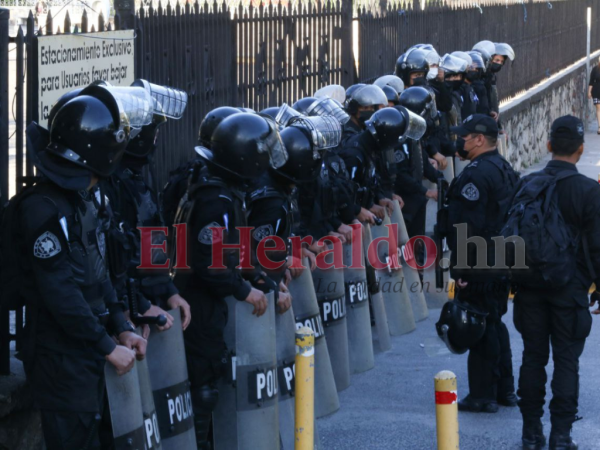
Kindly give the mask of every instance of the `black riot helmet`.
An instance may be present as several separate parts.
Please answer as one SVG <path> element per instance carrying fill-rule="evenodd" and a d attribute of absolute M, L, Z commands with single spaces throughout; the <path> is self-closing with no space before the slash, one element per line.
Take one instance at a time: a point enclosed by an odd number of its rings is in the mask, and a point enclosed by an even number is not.
<path fill-rule="evenodd" d="M 79 88 L 71 91 L 61 96 L 58 100 L 52 107 L 49 113 L 48 117 L 48 121 L 47 128 L 50 130 L 52 126 L 53 119 L 60 108 L 68 102 L 80 94 L 83 88 Z"/>
<path fill-rule="evenodd" d="M 394 89 L 390 86 L 387 85 L 382 87 L 382 89 L 386 96 L 388 101 L 388 106 L 390 102 L 394 105 L 398 105 L 399 103 L 399 98 L 397 93 L 395 89 Z"/>
<path fill-rule="evenodd" d="M 313 105 L 317 100 L 317 98 L 313 97 L 305 97 L 295 102 L 292 106 L 293 109 L 300 113 L 304 115 L 308 115 L 308 110 L 312 104 Z"/>
<path fill-rule="evenodd" d="M 486 318 L 487 314 L 478 310 L 467 303 L 457 300 L 445 303 L 442 309 L 439 320 L 436 324 L 436 329 L 439 336 L 446 344 L 451 353 L 462 354 L 475 345 L 482 338 L 486 328 Z"/>
<path fill-rule="evenodd" d="M 274 106 L 276 107 L 271 107 L 264 109 L 261 112 L 260 110 L 260 114 L 269 116 L 274 120 L 275 120 L 280 110 L 280 107 Z"/>
<path fill-rule="evenodd" d="M 378 145 L 380 150 L 391 148 L 397 145 L 400 138 L 406 130 L 407 124 L 405 119 L 401 113 L 396 109 L 388 107 L 376 111 L 369 120 L 365 122 L 366 129 L 371 133 Z"/>
<path fill-rule="evenodd" d="M 363 83 L 360 83 L 352 85 L 346 89 L 346 99 L 344 103 L 344 107 L 347 108 L 349 102 L 352 98 L 352 94 L 358 89 L 363 86 L 367 85 Z"/>
<path fill-rule="evenodd" d="M 386 95 L 380 87 L 373 85 L 365 85 L 358 88 L 352 92 L 351 96 L 347 101 L 346 109 L 349 115 L 355 115 L 358 111 L 358 107 L 368 107 L 370 106 L 375 107 L 379 105 L 386 106 L 388 102 Z"/>
<path fill-rule="evenodd" d="M 399 99 L 399 104 L 404 107 L 424 118 L 435 118 L 437 115 L 437 110 L 434 97 L 428 89 L 419 86 L 415 86 L 409 88 L 402 92 Z"/>
<path fill-rule="evenodd" d="M 427 55 L 430 50 L 426 50 L 415 48 L 408 51 L 399 57 L 396 63 L 395 71 L 395 75 L 401 78 L 406 86 L 410 86 L 410 75 L 413 73 L 423 73 L 423 79 L 429 70 L 429 65 Z"/>
<path fill-rule="evenodd" d="M 123 109 L 123 105 L 107 90 L 100 87 L 91 90 L 88 86 L 83 93 L 63 105 L 55 114 L 50 132 L 50 142 L 47 148 L 48 153 L 88 170 L 101 177 L 108 177 L 113 173 L 122 157 L 129 140 L 130 126 L 127 114 Z M 90 94 L 84 96 L 86 90 Z"/>
<path fill-rule="evenodd" d="M 201 123 L 199 130 L 199 139 L 198 137 L 199 144 L 210 149 L 212 136 L 218 125 L 226 118 L 234 114 L 240 113 L 240 109 L 225 106 L 214 109 L 207 114 Z"/>
<path fill-rule="evenodd" d="M 276 178 L 283 177 L 287 183 L 297 184 L 314 181 L 320 173 L 320 169 L 322 164 L 322 160 L 318 152 L 314 149 L 312 141 L 307 131 L 302 128 L 293 126 L 290 126 L 281 131 L 281 138 L 286 149 L 288 158 L 284 165 L 277 169 L 269 168 L 269 170 Z"/>
<path fill-rule="evenodd" d="M 126 155 L 141 159 L 146 159 L 154 151 L 156 139 L 158 135 L 158 128 L 166 122 L 166 118 L 164 115 L 154 114 L 151 123 L 141 128 L 138 134 L 129 141 L 125 151 Z"/>
<path fill-rule="evenodd" d="M 281 167 L 287 159 L 287 153 L 284 146 L 274 121 L 269 118 L 257 114 L 239 113 L 226 118 L 215 128 L 211 141 L 211 150 L 201 147 L 196 147 L 196 151 L 202 159 L 206 160 L 209 166 L 218 169 L 220 175 L 233 176 L 238 180 L 249 180 L 257 178 L 269 167 L 276 169 Z"/>

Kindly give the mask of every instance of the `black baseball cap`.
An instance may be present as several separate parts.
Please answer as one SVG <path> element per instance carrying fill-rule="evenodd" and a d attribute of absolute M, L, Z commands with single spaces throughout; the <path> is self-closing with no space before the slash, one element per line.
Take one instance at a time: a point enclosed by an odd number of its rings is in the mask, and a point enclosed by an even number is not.
<path fill-rule="evenodd" d="M 496 122 L 492 117 L 481 114 L 473 114 L 466 118 L 460 126 L 450 127 L 450 131 L 460 136 L 465 136 L 469 134 L 480 134 L 496 138 L 498 137 L 499 130 Z"/>
<path fill-rule="evenodd" d="M 582 121 L 578 118 L 571 115 L 567 115 L 558 118 L 552 123 L 550 134 L 550 139 L 564 139 L 584 142 L 584 126 Z"/>

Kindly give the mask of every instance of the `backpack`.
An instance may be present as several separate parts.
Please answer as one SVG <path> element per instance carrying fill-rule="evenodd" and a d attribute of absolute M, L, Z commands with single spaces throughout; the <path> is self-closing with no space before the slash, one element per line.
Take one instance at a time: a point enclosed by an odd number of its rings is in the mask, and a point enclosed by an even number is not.
<path fill-rule="evenodd" d="M 193 184 L 194 180 L 205 165 L 201 159 L 197 158 L 184 163 L 169 173 L 169 179 L 162 192 L 162 211 L 165 225 L 169 227 L 173 225 L 180 201 L 186 192 L 190 184 Z"/>
<path fill-rule="evenodd" d="M 580 234 L 566 223 L 557 203 L 556 186 L 558 181 L 580 174 L 576 172 L 565 172 L 553 175 L 544 170 L 531 175 L 516 193 L 508 213 L 508 218 L 500 233 L 506 239 L 517 235 L 523 241 L 506 245 L 506 264 L 511 266 L 510 273 L 511 281 L 520 285 L 541 288 L 560 288 L 565 286 L 575 274 L 577 251 L 580 240 Z M 529 269 L 513 267 L 525 252 L 525 264 Z"/>

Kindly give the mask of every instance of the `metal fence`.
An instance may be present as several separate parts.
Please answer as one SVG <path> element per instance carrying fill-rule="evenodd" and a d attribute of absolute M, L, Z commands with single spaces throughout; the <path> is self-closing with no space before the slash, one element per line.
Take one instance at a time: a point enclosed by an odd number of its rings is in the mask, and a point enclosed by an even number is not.
<path fill-rule="evenodd" d="M 189 157 L 196 142 L 199 125 L 205 114 L 213 108 L 224 105 L 244 106 L 258 110 L 284 102 L 291 103 L 304 96 L 310 95 L 321 86 L 333 83 L 348 85 L 354 82 L 351 25 L 352 21 L 351 0 L 344 0 L 325 4 L 309 2 L 293 5 L 274 4 L 231 9 L 216 3 L 190 4 L 144 9 L 139 12 L 137 38 L 139 61 L 136 71 L 137 76 L 186 90 L 190 96 L 185 116 L 179 122 L 171 121 L 168 125 L 168 131 L 159 137 L 162 150 L 157 156 L 158 184 L 165 182 L 168 171 Z"/>
<path fill-rule="evenodd" d="M 393 73 L 396 59 L 409 47 L 418 43 L 431 43 L 442 54 L 458 50 L 470 50 L 475 43 L 485 39 L 493 41 L 510 43 L 518 57 L 498 74 L 499 91 L 502 99 L 507 99 L 529 88 L 565 67 L 584 57 L 586 52 L 586 9 L 591 3 L 587 0 L 574 0 L 547 2 L 535 2 L 507 5 L 504 0 L 489 0 L 476 7 L 472 2 L 449 5 L 439 2 L 430 2 L 425 10 L 398 7 L 383 1 L 375 8 L 360 10 L 358 15 L 359 51 L 358 72 L 360 81 L 369 82 L 384 73 Z M 592 49 L 600 48 L 600 34 L 597 30 L 600 18 L 600 8 L 592 8 Z"/>

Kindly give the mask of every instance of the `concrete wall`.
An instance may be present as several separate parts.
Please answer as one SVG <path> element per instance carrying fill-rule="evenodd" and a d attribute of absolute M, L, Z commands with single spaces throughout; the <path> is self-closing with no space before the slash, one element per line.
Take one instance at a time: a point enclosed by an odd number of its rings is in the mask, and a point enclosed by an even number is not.
<path fill-rule="evenodd" d="M 588 81 L 585 72 L 585 59 L 573 66 L 554 76 L 522 95 L 502 105 L 500 109 L 501 119 L 507 134 L 507 142 L 502 144 L 504 155 L 516 170 L 522 170 L 539 161 L 542 156 L 547 152 L 546 145 L 551 124 L 558 117 L 569 114 L 579 117 L 584 120 L 584 107 L 590 105 L 586 95 Z M 597 61 L 600 52 L 595 52 L 592 59 Z M 497 89 L 501 92 L 503 86 L 499 85 Z"/>

